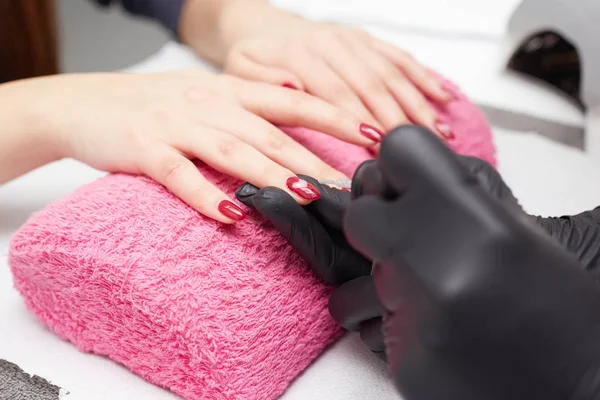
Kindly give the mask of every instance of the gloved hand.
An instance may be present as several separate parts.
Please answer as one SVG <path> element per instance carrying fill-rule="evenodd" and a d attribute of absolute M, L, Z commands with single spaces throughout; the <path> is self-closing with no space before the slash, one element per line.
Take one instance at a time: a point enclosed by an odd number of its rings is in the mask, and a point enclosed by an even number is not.
<path fill-rule="evenodd" d="M 373 277 L 378 295 L 385 307 L 384 328 L 386 348 L 391 374 L 398 388 L 407 400 L 433 399 L 466 400 L 597 399 L 600 393 L 600 291 L 574 258 L 527 218 L 491 196 L 446 146 L 419 127 L 403 127 L 384 138 L 377 166 L 383 183 L 379 188 L 365 182 L 363 196 L 351 204 L 345 217 L 344 231 L 349 242 L 366 257 L 376 260 Z"/>
<path fill-rule="evenodd" d="M 574 216 L 548 217 L 533 216 L 527 215 L 539 226 L 552 237 L 564 248 L 578 259 L 585 269 L 591 273 L 596 281 L 600 283 L 600 207 L 591 211 L 587 211 Z M 478 158 L 459 156 L 462 163 L 476 178 L 482 188 L 494 198 L 503 202 L 506 206 L 516 210 L 523 210 L 517 200 L 498 172 L 488 163 Z M 367 164 L 362 169 L 364 174 L 375 174 L 367 170 L 375 164 Z M 354 185 L 360 190 L 359 183 L 356 179 Z"/>
<path fill-rule="evenodd" d="M 341 231 L 342 217 L 351 200 L 350 194 L 322 185 L 312 178 L 301 176 L 318 188 L 322 198 L 307 207 L 301 207 L 278 189 L 270 187 L 260 190 L 249 184 L 242 185 L 236 193 L 238 200 L 250 207 L 257 209 L 266 219 L 270 220 L 320 277 L 337 288 L 330 297 L 330 313 L 337 323 L 350 331 L 359 331 L 361 338 L 370 350 L 381 358 L 385 358 L 381 321 L 382 309 L 376 296 L 370 272 L 370 262 L 349 247 Z M 600 209 L 571 217 L 551 218 L 531 217 L 545 230 L 579 258 L 598 280 L 600 273 Z M 493 197 L 515 210 L 523 211 L 518 202 L 499 174 L 489 163 L 474 157 L 458 156 L 461 162 L 476 178 L 480 186 Z M 356 171 L 353 182 L 352 194 L 357 197 L 365 190 L 384 185 L 375 160 L 364 162 Z"/>
<path fill-rule="evenodd" d="M 247 182 L 236 191 L 237 200 L 255 209 L 265 218 L 270 221 L 292 246 L 306 261 L 313 271 L 327 283 L 339 289 L 334 292 L 330 299 L 330 312 L 333 318 L 346 329 L 360 332 L 361 338 L 372 351 L 382 358 L 385 356 L 381 326 L 381 317 L 383 310 L 374 290 L 373 280 L 370 275 L 372 263 L 349 246 L 342 232 L 343 216 L 351 201 L 350 193 L 323 185 L 311 177 L 300 175 L 317 188 L 321 194 L 320 199 L 303 208 L 285 192 L 275 187 L 267 187 L 260 190 Z M 347 302 L 345 298 L 347 292 L 352 292 L 352 298 Z"/>

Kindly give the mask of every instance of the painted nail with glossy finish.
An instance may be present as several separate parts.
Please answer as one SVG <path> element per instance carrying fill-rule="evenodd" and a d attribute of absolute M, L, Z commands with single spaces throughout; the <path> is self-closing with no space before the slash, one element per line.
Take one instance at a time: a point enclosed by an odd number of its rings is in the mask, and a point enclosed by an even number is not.
<path fill-rule="evenodd" d="M 286 186 L 293 192 L 302 198 L 306 200 L 314 201 L 320 198 L 320 194 L 317 188 L 308 182 L 301 179 L 297 177 L 289 177 L 286 182 Z"/>
<path fill-rule="evenodd" d="M 436 129 L 441 135 L 445 140 L 451 140 L 455 139 L 455 136 L 450 126 L 438 120 L 435 124 Z"/>
<path fill-rule="evenodd" d="M 381 142 L 383 135 L 379 130 L 372 126 L 367 124 L 361 123 L 359 126 L 359 130 L 362 135 L 373 141 L 377 143 Z"/>
<path fill-rule="evenodd" d="M 295 90 L 298 90 L 298 88 L 293 84 L 289 82 L 286 82 L 282 84 L 283 87 Z"/>
<path fill-rule="evenodd" d="M 226 217 L 235 221 L 240 221 L 246 218 L 246 213 L 242 209 L 232 202 L 228 200 L 222 200 L 218 205 L 218 210 Z"/>

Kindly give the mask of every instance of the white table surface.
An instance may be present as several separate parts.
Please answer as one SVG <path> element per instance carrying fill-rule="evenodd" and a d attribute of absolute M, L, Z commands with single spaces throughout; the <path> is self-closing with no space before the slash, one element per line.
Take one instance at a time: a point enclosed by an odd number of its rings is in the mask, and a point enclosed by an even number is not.
<path fill-rule="evenodd" d="M 10 237 L 31 213 L 70 193 L 79 186 L 95 179 L 103 174 L 73 160 L 63 160 L 40 169 L 0 187 L 0 357 L 16 363 L 28 372 L 37 374 L 70 391 L 68 399 L 116 399 L 173 399 L 178 397 L 145 381 L 113 362 L 102 357 L 81 353 L 45 329 L 25 308 L 18 294 L 13 288 L 7 261 L 7 254 Z M 552 142 L 533 133 L 520 133 L 494 130 L 499 154 L 500 169 L 507 182 L 529 212 L 546 215 L 580 212 L 600 204 L 600 164 L 580 151 Z M 524 109 L 539 109 L 540 99 L 565 120 L 581 118 L 560 99 L 550 98 L 530 87 L 503 84 L 496 67 L 490 59 L 498 55 L 498 44 L 455 40 L 451 41 L 413 36 L 410 41 L 407 36 L 388 32 L 384 36 L 405 47 L 409 47 L 416 55 L 461 84 L 468 94 L 479 99 L 511 104 Z M 346 400 L 361 399 L 393 400 L 398 398 L 386 378 L 382 364 L 363 348 L 355 335 L 350 335 L 331 348 L 296 381 L 282 399 Z M 200 65 L 189 53 L 171 42 L 158 54 L 130 69 L 137 72 L 164 70 Z M 481 51 L 462 61 L 452 59 L 451 52 L 479 46 Z M 515 93 L 519 99 L 521 106 L 514 104 Z M 472 82 L 487 82 L 485 88 Z M 435 44 L 435 51 L 424 46 Z M 469 69 L 480 73 L 469 75 Z M 481 61 L 482 68 L 474 68 Z M 529 97 L 521 93 L 535 93 Z"/>

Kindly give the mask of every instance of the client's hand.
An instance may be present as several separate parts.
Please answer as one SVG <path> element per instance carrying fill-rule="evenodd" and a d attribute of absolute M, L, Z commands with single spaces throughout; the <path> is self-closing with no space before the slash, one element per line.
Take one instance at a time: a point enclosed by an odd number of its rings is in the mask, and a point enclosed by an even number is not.
<path fill-rule="evenodd" d="M 456 155 L 426 132 L 416 127 L 403 127 L 387 136 L 383 143 L 377 165 L 382 184 L 378 188 L 365 182 L 363 196 L 350 205 L 344 220 L 344 231 L 349 242 L 365 256 L 376 260 L 373 276 L 377 293 L 385 308 L 384 333 L 390 371 L 398 388 L 405 398 L 417 400 L 438 398 L 467 400 L 474 399 L 593 399 L 600 388 L 600 350 L 597 339 L 600 327 L 600 291 L 574 258 L 559 246 L 528 218 L 489 195 Z"/>
<path fill-rule="evenodd" d="M 450 100 L 451 95 L 445 91 L 437 78 L 405 51 L 378 39 L 359 29 L 333 24 L 315 22 L 303 19 L 270 5 L 264 0 L 234 1 L 222 14 L 221 33 L 227 53 L 224 65 L 226 72 L 246 78 L 299 89 L 319 97 L 352 113 L 362 119 L 388 131 L 399 125 L 411 122 L 427 127 L 441 137 L 450 138 L 452 134 L 448 126 L 440 122 L 436 112 L 427 101 L 427 97 L 442 103 Z"/>
<path fill-rule="evenodd" d="M 361 134 L 365 127 L 348 112 L 303 92 L 199 70 L 188 70 L 145 75 L 115 74 L 66 75 L 11 83 L 1 87 L 0 96 L 23 104 L 14 111 L 21 112 L 26 109 L 31 117 L 25 118 L 22 131 L 15 133 L 15 137 L 30 132 L 52 132 L 60 149 L 60 157 L 72 157 L 101 170 L 149 175 L 204 215 L 225 223 L 231 223 L 244 217 L 244 212 L 221 191 L 202 176 L 191 160 L 198 159 L 218 170 L 260 187 L 275 186 L 287 192 L 295 201 L 305 204 L 320 197 L 317 189 L 295 175 L 301 173 L 322 177 L 343 178 L 343 174 L 330 167 L 274 125 L 301 126 L 325 132 L 340 139 L 366 147 L 377 143 Z M 0 164 L 3 173 L 13 166 Z M 8 149 L 7 153 L 13 154 L 20 149 Z M 19 153 L 17 163 L 26 156 Z M 12 112 L 4 107 L 3 113 Z"/>

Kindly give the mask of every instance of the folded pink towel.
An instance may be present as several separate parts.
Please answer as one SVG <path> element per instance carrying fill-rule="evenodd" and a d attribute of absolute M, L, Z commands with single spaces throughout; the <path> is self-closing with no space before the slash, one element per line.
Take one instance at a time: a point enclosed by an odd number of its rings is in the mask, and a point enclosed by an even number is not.
<path fill-rule="evenodd" d="M 147 178 L 116 174 L 108 176 L 81 188 L 71 195 L 34 215 L 13 237 L 9 259 L 16 287 L 24 297 L 27 307 L 50 329 L 82 350 L 108 356 L 148 380 L 189 399 L 250 399 L 271 400 L 280 396 L 290 384 L 341 332 L 328 315 L 327 301 L 330 290 L 313 275 L 298 256 L 271 226 L 253 213 L 235 226 L 222 225 L 200 216 L 159 185 Z M 491 132 L 481 113 L 453 85 L 446 83 L 457 98 L 439 112 L 457 136 L 449 145 L 461 153 L 478 156 L 495 164 Z M 287 131 L 323 159 L 348 175 L 370 155 L 367 151 L 316 132 L 295 128 Z M 240 182 L 201 165 L 200 171 L 231 196 Z"/>

